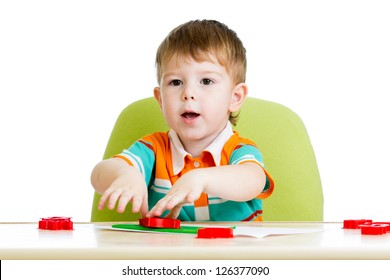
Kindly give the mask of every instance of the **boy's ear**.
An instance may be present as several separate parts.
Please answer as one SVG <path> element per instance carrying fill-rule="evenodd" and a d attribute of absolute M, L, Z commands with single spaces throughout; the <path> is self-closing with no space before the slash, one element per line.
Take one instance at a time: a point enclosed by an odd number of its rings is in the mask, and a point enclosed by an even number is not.
<path fill-rule="evenodd" d="M 159 104 L 159 105 L 161 109 L 162 103 L 160 89 L 159 87 L 155 87 L 153 91 L 154 92 L 154 96 L 157 101 Z"/>
<path fill-rule="evenodd" d="M 248 88 L 246 84 L 244 83 L 239 83 L 234 87 L 231 102 L 229 108 L 230 112 L 235 112 L 239 110 L 243 103 L 248 93 Z"/>

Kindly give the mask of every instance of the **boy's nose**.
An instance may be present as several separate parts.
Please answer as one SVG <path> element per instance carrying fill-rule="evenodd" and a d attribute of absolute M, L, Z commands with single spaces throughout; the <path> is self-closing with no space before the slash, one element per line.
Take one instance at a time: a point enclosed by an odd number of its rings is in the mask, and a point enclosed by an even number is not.
<path fill-rule="evenodd" d="M 184 88 L 183 95 L 183 99 L 186 101 L 191 100 L 195 100 L 195 96 L 194 93 L 187 88 L 185 90 Z"/>
<path fill-rule="evenodd" d="M 194 100 L 195 98 L 192 96 L 186 96 L 185 95 L 184 100 L 189 100 L 190 99 Z"/>

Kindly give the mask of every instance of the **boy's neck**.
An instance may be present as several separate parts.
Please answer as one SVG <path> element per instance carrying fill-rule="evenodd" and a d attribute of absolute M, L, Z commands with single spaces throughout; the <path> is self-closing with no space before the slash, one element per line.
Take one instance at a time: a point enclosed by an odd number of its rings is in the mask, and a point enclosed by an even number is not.
<path fill-rule="evenodd" d="M 211 140 L 210 143 L 203 143 L 200 141 L 193 141 L 195 142 L 187 143 L 183 143 L 182 141 L 182 144 L 185 150 L 186 151 L 194 158 L 200 157 L 202 153 L 212 142 Z"/>
<path fill-rule="evenodd" d="M 203 151 L 211 145 L 215 140 L 227 127 L 226 127 L 220 131 L 212 137 L 205 139 L 190 141 L 184 141 L 181 139 L 179 135 L 178 136 L 179 139 L 185 151 L 187 152 L 194 158 L 200 157 Z M 229 122 L 228 124 L 230 128 L 231 127 Z"/>

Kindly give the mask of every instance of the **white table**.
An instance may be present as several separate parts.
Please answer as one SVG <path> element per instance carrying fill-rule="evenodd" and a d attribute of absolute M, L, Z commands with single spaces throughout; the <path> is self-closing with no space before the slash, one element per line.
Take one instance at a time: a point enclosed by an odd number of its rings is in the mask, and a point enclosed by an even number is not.
<path fill-rule="evenodd" d="M 288 259 L 315 259 L 319 260 L 336 259 L 390 259 L 390 233 L 379 236 L 373 236 L 361 235 L 359 230 L 342 230 L 342 223 L 300 223 L 265 222 L 261 223 L 233 223 L 237 226 L 253 226 L 259 230 L 278 227 L 287 228 L 309 228 L 318 229 L 320 232 L 288 235 L 268 236 L 263 238 L 243 237 L 238 237 L 227 239 L 197 239 L 196 235 L 180 234 L 165 234 L 130 232 L 107 230 L 99 227 L 112 224 L 106 223 L 74 223 L 74 231 L 50 231 L 37 229 L 37 223 L 0 223 L 0 259 L 77 259 L 88 259 L 92 260 L 103 259 L 233 259 L 265 259 L 269 260 Z M 232 225 L 228 223 L 213 223 L 213 225 Z"/>

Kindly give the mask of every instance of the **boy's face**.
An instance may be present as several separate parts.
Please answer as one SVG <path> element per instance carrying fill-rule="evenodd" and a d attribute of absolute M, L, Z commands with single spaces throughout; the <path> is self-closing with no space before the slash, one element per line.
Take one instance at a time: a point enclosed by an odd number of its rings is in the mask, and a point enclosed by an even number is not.
<path fill-rule="evenodd" d="M 208 61 L 198 62 L 190 58 L 175 56 L 164 66 L 160 82 L 160 87 L 155 88 L 154 94 L 161 107 L 164 116 L 168 124 L 179 136 L 185 148 L 189 151 L 192 144 L 206 148 L 226 126 L 230 113 L 238 110 L 246 96 L 247 92 L 247 88 L 245 84 L 234 85 L 230 76 L 225 67 L 219 64 L 215 56 L 211 55 Z"/>

